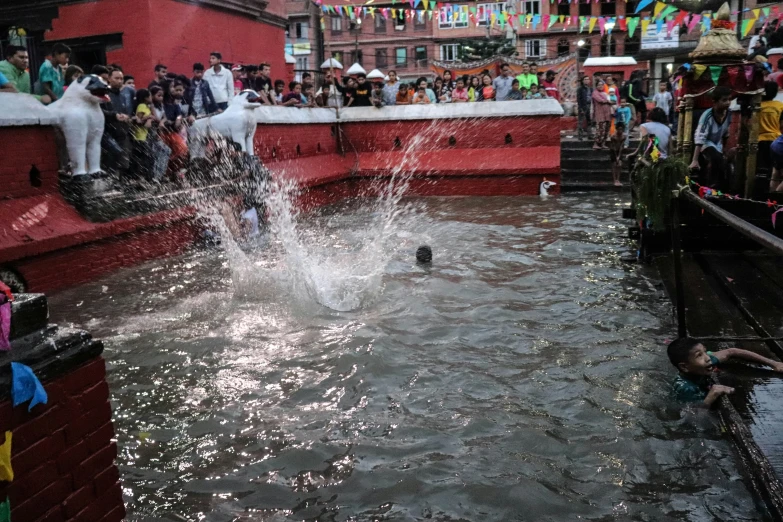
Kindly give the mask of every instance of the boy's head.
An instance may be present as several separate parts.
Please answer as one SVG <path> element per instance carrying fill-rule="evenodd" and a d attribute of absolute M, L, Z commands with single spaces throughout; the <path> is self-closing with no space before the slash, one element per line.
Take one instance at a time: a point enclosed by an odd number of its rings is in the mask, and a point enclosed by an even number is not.
<path fill-rule="evenodd" d="M 403 95 L 408 92 L 408 85 L 404 83 L 401 83 L 399 87 L 399 92 L 403 94 Z"/>
<path fill-rule="evenodd" d="M 713 91 L 711 95 L 713 102 L 713 109 L 718 109 L 719 111 L 728 109 L 731 103 L 731 91 L 728 87 L 722 86 L 717 86 Z"/>
<path fill-rule="evenodd" d="M 661 81 L 659 84 L 659 90 L 660 92 L 664 92 L 667 90 L 667 86 L 665 82 Z"/>
<path fill-rule="evenodd" d="M 616 122 L 615 125 L 616 134 L 621 135 L 625 132 L 626 128 L 625 123 L 623 122 Z"/>
<path fill-rule="evenodd" d="M 274 82 L 274 86 L 275 92 L 279 94 L 282 93 L 285 87 L 285 82 L 279 79 Z"/>
<path fill-rule="evenodd" d="M 528 92 L 526 88 L 522 87 L 521 89 L 520 87 L 520 91 L 523 97 L 527 95 L 527 91 Z"/>
<path fill-rule="evenodd" d="M 538 85 L 536 84 L 531 84 L 530 87 L 530 93 L 532 94 L 536 94 L 538 91 Z"/>
<path fill-rule="evenodd" d="M 692 338 L 684 337 L 676 340 L 670 343 L 667 349 L 668 356 L 672 364 L 681 372 L 685 374 L 704 376 L 709 375 L 712 369 L 712 362 L 703 345 L 698 341 Z"/>
<path fill-rule="evenodd" d="M 458 78 L 456 82 L 456 88 L 462 90 L 464 87 L 464 81 L 462 78 Z"/>
<path fill-rule="evenodd" d="M 623 97 L 621 97 L 620 100 L 620 104 L 624 106 L 628 104 L 627 98 Z"/>
<path fill-rule="evenodd" d="M 520 86 L 519 81 L 516 79 L 515 78 L 512 82 L 512 90 L 514 91 L 518 91 Z"/>

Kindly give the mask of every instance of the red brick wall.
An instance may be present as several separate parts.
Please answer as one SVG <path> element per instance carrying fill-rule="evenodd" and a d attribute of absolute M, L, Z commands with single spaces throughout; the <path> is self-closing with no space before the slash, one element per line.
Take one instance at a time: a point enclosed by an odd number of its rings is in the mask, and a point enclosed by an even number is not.
<path fill-rule="evenodd" d="M 53 21 L 53 29 L 45 35 L 48 41 L 118 33 L 122 34 L 123 48 L 107 52 L 107 62 L 121 64 L 127 73 L 136 76 L 138 85 L 145 85 L 153 78 L 153 68 L 156 63 L 164 63 L 174 72 L 190 75 L 194 62 L 208 63 L 210 51 L 220 51 L 227 62 L 259 63 L 265 61 L 271 64 L 274 78 L 285 77 L 284 44 L 284 29 L 234 14 L 172 0 L 97 0 L 59 7 L 59 17 Z M 282 0 L 274 0 L 270 5 L 270 9 L 284 15 Z"/>
<path fill-rule="evenodd" d="M 12 431 L 12 465 L 15 475 L 13 483 L 0 483 L 0 498 L 10 498 L 12 520 L 19 522 L 42 521 L 53 522 L 70 520 L 120 522 L 125 516 L 119 473 L 114 463 L 117 452 L 112 423 L 108 384 L 105 379 L 105 363 L 101 357 L 60 378 L 43 383 L 48 395 L 48 404 L 35 406 L 29 413 L 25 404 L 12 409 L 10 400 L 0 404 L 0 432 Z"/>
<path fill-rule="evenodd" d="M 328 123 L 321 124 L 260 124 L 254 138 L 256 155 L 265 163 L 321 155 L 333 154 L 337 152 L 336 127 Z"/>
<path fill-rule="evenodd" d="M 0 127 L 0 158 L 4 158 L 0 165 L 0 199 L 15 198 L 57 192 L 57 175 L 59 167 L 53 130 L 50 126 L 23 126 L 21 127 Z M 33 187 L 30 182 L 30 172 L 33 165 L 41 172 L 41 187 Z"/>

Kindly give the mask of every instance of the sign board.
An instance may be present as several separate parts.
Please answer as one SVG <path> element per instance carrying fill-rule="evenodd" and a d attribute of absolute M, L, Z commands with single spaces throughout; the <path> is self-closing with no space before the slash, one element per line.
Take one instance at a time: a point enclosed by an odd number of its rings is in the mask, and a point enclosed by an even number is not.
<path fill-rule="evenodd" d="M 302 43 L 289 43 L 285 44 L 285 52 L 289 54 L 294 56 L 309 55 L 311 52 L 311 46 L 309 42 Z"/>
<path fill-rule="evenodd" d="M 641 50 L 660 49 L 670 49 L 679 47 L 679 26 L 674 26 L 670 34 L 667 32 L 666 23 L 662 25 L 660 32 L 658 32 L 658 26 L 654 23 L 650 23 L 646 32 L 642 34 L 641 45 Z"/>

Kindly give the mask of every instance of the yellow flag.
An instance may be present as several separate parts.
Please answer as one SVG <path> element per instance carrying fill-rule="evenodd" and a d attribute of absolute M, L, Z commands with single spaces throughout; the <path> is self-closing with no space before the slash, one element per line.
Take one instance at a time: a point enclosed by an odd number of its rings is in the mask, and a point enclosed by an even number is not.
<path fill-rule="evenodd" d="M 590 17 L 589 22 L 589 28 L 588 32 L 591 33 L 593 31 L 597 21 L 597 18 L 595 17 Z"/>
<path fill-rule="evenodd" d="M 754 17 L 754 19 L 758 19 L 760 15 L 760 9 L 757 8 L 752 10 Z"/>
<path fill-rule="evenodd" d="M 563 15 L 559 15 L 559 23 L 561 23 L 561 25 L 564 21 L 565 16 Z"/>
<path fill-rule="evenodd" d="M 392 18 L 396 18 L 396 9 L 392 8 L 391 10 Z"/>
<path fill-rule="evenodd" d="M 425 11 L 429 9 L 429 0 L 422 0 L 422 1 L 424 8 Z"/>
<path fill-rule="evenodd" d="M 4 481 L 9 482 L 13 481 L 14 475 L 11 463 L 12 433 L 11 431 L 5 431 L 5 441 L 0 448 L 0 481 Z"/>
<path fill-rule="evenodd" d="M 707 67 L 706 65 L 695 64 L 693 65 L 694 73 L 694 77 L 695 79 L 699 79 L 702 74 L 706 71 Z"/>
<path fill-rule="evenodd" d="M 662 2 L 656 2 L 656 4 L 654 8 L 654 18 L 657 17 L 666 6 L 666 4 Z"/>
<path fill-rule="evenodd" d="M 650 23 L 650 20 L 648 19 L 642 19 L 641 22 L 642 35 L 645 35 L 647 31 L 647 29 Z"/>

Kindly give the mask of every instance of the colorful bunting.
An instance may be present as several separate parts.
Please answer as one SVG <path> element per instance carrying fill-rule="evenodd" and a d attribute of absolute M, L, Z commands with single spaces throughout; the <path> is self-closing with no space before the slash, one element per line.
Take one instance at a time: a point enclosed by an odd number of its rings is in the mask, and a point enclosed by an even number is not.
<path fill-rule="evenodd" d="M 706 70 L 707 66 L 699 64 L 695 64 L 693 65 L 694 75 L 694 79 L 697 81 Z"/>
<path fill-rule="evenodd" d="M 723 68 L 719 66 L 710 66 L 710 72 L 711 78 L 714 84 L 718 86 L 718 81 Z"/>
<path fill-rule="evenodd" d="M 588 33 L 592 33 L 592 31 L 593 31 L 597 21 L 597 18 L 595 17 L 591 17 L 590 16 Z"/>
<path fill-rule="evenodd" d="M 10 482 L 14 480 L 14 475 L 11 463 L 12 443 L 12 431 L 5 431 L 5 442 L 0 447 L 0 481 Z"/>
<path fill-rule="evenodd" d="M 6 498 L 5 502 L 0 503 L 0 522 L 11 522 L 11 513 L 10 502 L 8 498 Z"/>
<path fill-rule="evenodd" d="M 635 17 L 627 19 L 627 25 L 628 35 L 632 38 L 639 22 L 639 18 L 638 17 Z"/>
<path fill-rule="evenodd" d="M 30 401 L 28 412 L 37 404 L 46 404 L 48 400 L 47 395 L 42 385 L 29 366 L 16 362 L 12 362 L 12 390 L 13 406 L 15 407 L 25 402 Z"/>
<path fill-rule="evenodd" d="M 636 9 L 633 13 L 637 14 L 652 3 L 655 0 L 640 0 L 637 5 Z"/>

